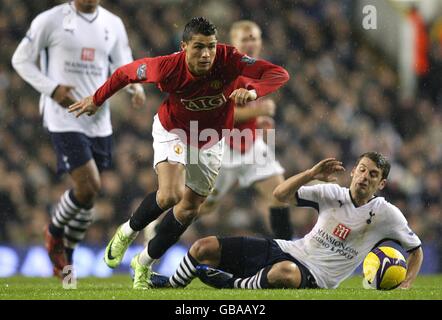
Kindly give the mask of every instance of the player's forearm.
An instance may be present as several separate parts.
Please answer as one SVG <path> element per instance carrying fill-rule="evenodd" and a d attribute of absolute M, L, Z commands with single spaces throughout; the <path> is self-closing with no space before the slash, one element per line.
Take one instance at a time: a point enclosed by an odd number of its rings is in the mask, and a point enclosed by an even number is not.
<path fill-rule="evenodd" d="M 144 91 L 142 85 L 139 83 L 131 83 L 125 87 L 125 89 L 128 93 L 133 94 L 137 92 L 138 91 Z"/>
<path fill-rule="evenodd" d="M 416 278 L 420 270 L 422 264 L 423 258 L 423 252 L 422 248 L 419 248 L 410 253 L 410 254 L 407 260 L 407 271 L 406 278 L 404 281 L 406 287 L 410 287 Z"/>
<path fill-rule="evenodd" d="M 109 98 L 114 94 L 131 83 L 141 82 L 144 79 L 140 79 L 130 75 L 137 74 L 131 70 L 135 67 L 135 63 L 133 62 L 118 68 L 111 76 L 94 94 L 93 99 L 95 105 L 100 106 Z"/>
<path fill-rule="evenodd" d="M 240 107 L 242 108 L 235 107 L 234 116 L 234 120 L 235 124 L 244 122 L 257 117 L 260 115 L 259 112 L 258 108 L 253 107 L 249 107 L 245 106 L 247 107 Z"/>
<path fill-rule="evenodd" d="M 290 77 L 288 73 L 285 69 L 281 67 L 264 60 L 258 60 L 249 66 L 245 67 L 243 71 L 243 75 L 249 78 L 254 79 L 248 85 L 247 89 L 252 89 L 256 90 L 258 97 L 261 97 L 270 94 L 278 89 L 288 81 Z"/>
<path fill-rule="evenodd" d="M 274 197 L 281 202 L 287 203 L 291 203 L 296 202 L 294 195 L 298 190 L 302 186 L 312 181 L 313 177 L 310 169 L 300 173 L 296 175 L 291 177 L 276 187 L 273 193 Z"/>

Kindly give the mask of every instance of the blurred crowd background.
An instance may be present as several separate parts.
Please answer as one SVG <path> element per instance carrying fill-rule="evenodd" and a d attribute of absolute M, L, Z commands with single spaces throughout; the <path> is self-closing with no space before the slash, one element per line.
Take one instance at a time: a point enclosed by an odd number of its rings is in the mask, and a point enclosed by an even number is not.
<path fill-rule="evenodd" d="M 178 50 L 183 26 L 192 16 L 207 15 L 218 27 L 220 40 L 227 43 L 230 24 L 238 19 L 252 19 L 263 28 L 264 49 L 262 57 L 285 67 L 291 75 L 289 83 L 273 97 L 277 101 L 276 126 L 276 154 L 288 177 L 313 165 L 322 158 L 334 156 L 343 161 L 348 172 L 339 178 L 342 185 L 349 183 L 349 172 L 357 157 L 365 151 L 376 150 L 388 156 L 393 165 L 386 190 L 380 194 L 399 207 L 423 242 L 437 247 L 442 258 L 442 162 L 442 19 L 425 24 L 425 33 L 428 37 L 427 66 L 419 76 L 419 90 L 412 97 L 400 98 L 398 73 L 384 56 L 351 26 L 352 1 L 321 1 L 317 0 L 285 1 L 262 0 L 220 1 L 102 0 L 100 4 L 122 18 L 127 29 L 134 58 L 168 54 Z M 39 94 L 14 72 L 10 63 L 12 54 L 37 14 L 63 1 L 0 0 L 0 243 L 16 245 L 42 244 L 42 230 L 49 220 L 51 207 L 69 186 L 68 176 L 59 177 L 55 174 L 56 160 L 49 137 L 42 124 L 38 109 Z M 153 155 L 151 129 L 153 116 L 163 96 L 154 87 L 145 87 L 148 98 L 146 108 L 138 110 L 131 108 L 128 94 L 121 92 L 111 99 L 114 134 L 114 169 L 103 174 L 101 195 L 96 203 L 96 218 L 86 237 L 86 244 L 104 246 L 119 224 L 126 220 L 144 195 L 156 188 L 156 175 L 152 168 Z M 265 226 L 267 208 L 258 201 L 252 189 L 236 190 L 222 200 L 221 210 L 200 220 L 186 232 L 181 241 L 186 245 L 208 234 L 236 235 L 243 234 L 268 236 Z M 308 209 L 292 208 L 292 221 L 295 227 L 294 237 L 302 237 L 314 224 L 317 213 Z"/>

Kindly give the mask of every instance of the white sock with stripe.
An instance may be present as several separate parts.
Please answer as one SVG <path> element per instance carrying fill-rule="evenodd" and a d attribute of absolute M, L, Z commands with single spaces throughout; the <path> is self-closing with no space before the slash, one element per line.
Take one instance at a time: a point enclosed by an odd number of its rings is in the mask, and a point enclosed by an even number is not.
<path fill-rule="evenodd" d="M 65 245 L 68 247 L 73 249 L 80 242 L 84 239 L 88 226 L 92 223 L 93 219 L 92 214 L 93 216 L 93 208 L 88 209 L 81 209 L 64 227 L 64 231 Z"/>
<path fill-rule="evenodd" d="M 267 279 L 267 275 L 269 271 L 272 267 L 270 266 L 264 268 L 259 271 L 253 276 L 246 278 L 236 278 L 233 283 L 233 288 L 246 289 L 264 289 L 269 288 L 269 285 Z"/>
<path fill-rule="evenodd" d="M 196 276 L 196 267 L 199 263 L 188 253 L 184 257 L 181 262 L 174 275 L 172 275 L 169 279 L 171 286 L 176 288 L 181 287 L 186 287 Z"/>
<path fill-rule="evenodd" d="M 63 229 L 69 222 L 71 220 L 79 213 L 82 208 L 75 204 L 73 199 L 71 197 L 71 189 L 64 192 L 55 208 L 52 218 L 52 223 L 56 228 Z"/>

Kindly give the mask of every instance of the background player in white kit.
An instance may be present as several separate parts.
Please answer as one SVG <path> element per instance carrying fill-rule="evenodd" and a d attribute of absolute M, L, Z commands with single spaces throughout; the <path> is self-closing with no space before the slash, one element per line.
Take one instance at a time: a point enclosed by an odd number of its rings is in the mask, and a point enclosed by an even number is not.
<path fill-rule="evenodd" d="M 300 240 L 292 241 L 237 237 L 218 238 L 211 236 L 195 242 L 173 276 L 166 281 L 164 276 L 153 275 L 151 282 L 158 287 L 172 286 L 177 287 L 186 286 L 196 275 L 198 270 L 200 278 L 206 283 L 218 288 L 244 288 L 249 289 L 272 288 L 336 288 L 344 280 L 351 275 L 371 250 L 387 239 L 399 242 L 404 249 L 408 251 L 406 280 L 399 287 L 409 288 L 419 272 L 423 257 L 420 239 L 409 227 L 405 218 L 399 209 L 381 197 L 375 197 L 375 192 L 384 188 L 390 168 L 388 161 L 379 153 L 371 152 L 361 155 L 351 173 L 352 179 L 349 189 L 332 183 L 303 186 L 314 180 L 329 182 L 337 180 L 330 175 L 344 170 L 342 163 L 333 158 L 322 160 L 312 168 L 290 178 L 285 181 L 274 190 L 274 195 L 281 201 L 315 208 L 319 212 L 318 220 L 312 231 Z"/>
<path fill-rule="evenodd" d="M 112 131 L 109 106 L 104 106 L 101 111 L 92 117 L 85 117 L 79 120 L 67 111 L 67 107 L 74 102 L 92 94 L 107 78 L 109 72 L 133 60 L 125 28 L 120 18 L 100 6 L 98 0 L 75 0 L 57 6 L 38 15 L 32 22 L 29 30 L 12 57 L 12 65 L 21 77 L 41 93 L 40 104 L 44 125 L 49 131 L 57 157 L 57 173 L 69 172 L 74 187 L 64 193 L 53 211 L 52 219 L 45 233 L 45 243 L 54 268 L 54 275 L 61 277 L 63 268 L 72 262 L 74 247 L 84 238 L 87 228 L 92 221 L 92 212 L 94 201 L 100 189 L 100 171 L 109 168 L 111 164 Z M 132 84 L 129 89 L 133 94 L 132 102 L 136 106 L 144 105 L 145 98 L 144 91 L 140 84 Z M 40 65 L 36 62 L 40 55 Z"/>
<path fill-rule="evenodd" d="M 264 141 L 262 135 L 244 135 L 245 139 L 236 139 L 226 140 L 227 145 L 225 150 L 221 169 L 216 181 L 214 189 L 200 209 L 201 216 L 216 210 L 221 199 L 238 183 L 239 187 L 244 188 L 252 186 L 258 191 L 258 195 L 265 201 L 269 214 L 265 221 L 269 224 L 275 238 L 289 240 L 292 236 L 293 230 L 290 220 L 290 209 L 288 205 L 277 200 L 270 191 L 284 181 L 284 170 L 280 164 L 275 158 L 274 152 Z M 275 102 L 270 98 L 265 97 L 248 103 L 244 106 L 236 106 L 234 117 L 235 123 L 233 127 L 243 133 L 251 132 L 262 125 L 266 127 L 273 123 L 272 117 L 275 112 Z M 241 52 L 253 58 L 259 58 L 262 48 L 262 42 L 261 29 L 254 21 L 242 20 L 234 23 L 230 30 L 230 43 Z"/>

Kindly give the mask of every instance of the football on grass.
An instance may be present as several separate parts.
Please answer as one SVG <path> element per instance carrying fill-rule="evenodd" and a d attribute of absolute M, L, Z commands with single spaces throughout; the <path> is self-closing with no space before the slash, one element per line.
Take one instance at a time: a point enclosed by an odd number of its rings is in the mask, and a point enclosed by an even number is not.
<path fill-rule="evenodd" d="M 363 285 L 366 289 L 389 290 L 397 288 L 404 280 L 406 276 L 407 268 L 406 261 L 403 255 L 397 250 L 391 247 L 382 246 L 374 249 L 365 257 L 363 264 Z"/>

